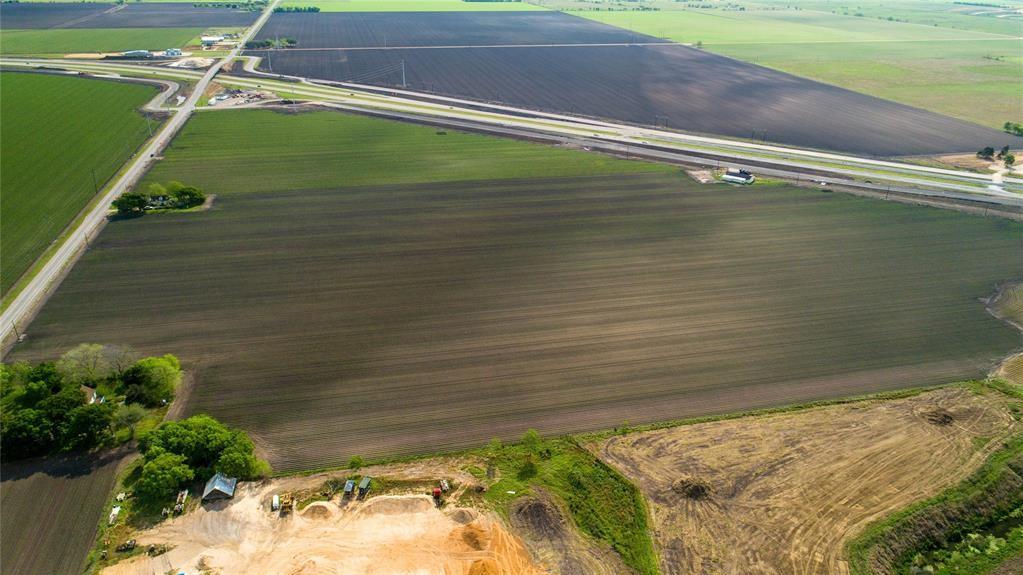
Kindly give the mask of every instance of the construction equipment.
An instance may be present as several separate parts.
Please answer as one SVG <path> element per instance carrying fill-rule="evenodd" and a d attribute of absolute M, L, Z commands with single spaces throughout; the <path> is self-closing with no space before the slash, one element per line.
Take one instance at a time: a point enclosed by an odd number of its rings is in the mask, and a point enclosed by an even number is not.
<path fill-rule="evenodd" d="M 271 512 L 278 512 L 281 506 L 280 495 L 274 494 L 272 498 L 271 505 Z"/>
<path fill-rule="evenodd" d="M 438 508 L 443 504 L 442 494 L 442 490 L 439 486 L 432 489 L 432 496 L 435 503 Z"/>
<path fill-rule="evenodd" d="M 280 515 L 283 516 L 289 514 L 292 510 L 294 504 L 294 500 L 292 494 L 283 494 L 280 499 Z"/>
<path fill-rule="evenodd" d="M 354 493 L 356 483 L 353 479 L 349 479 L 344 483 L 342 498 L 345 499 L 351 498 Z"/>

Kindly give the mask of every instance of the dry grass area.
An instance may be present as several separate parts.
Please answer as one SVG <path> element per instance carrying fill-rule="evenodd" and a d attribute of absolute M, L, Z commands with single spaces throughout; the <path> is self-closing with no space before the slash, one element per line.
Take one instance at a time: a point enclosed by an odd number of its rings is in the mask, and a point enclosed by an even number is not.
<path fill-rule="evenodd" d="M 1023 330 L 1023 283 L 1017 283 L 1000 289 L 992 304 L 991 308 L 996 316 L 1010 323 Z"/>
<path fill-rule="evenodd" d="M 994 391 L 975 392 L 962 387 L 949 387 L 900 400 L 863 402 L 692 425 L 614 437 L 599 447 L 603 457 L 636 483 L 649 500 L 664 573 L 805 574 L 838 574 L 848 572 L 843 557 L 844 543 L 872 521 L 951 486 L 976 469 L 1003 438 L 1021 427 L 1009 414 L 1006 397 Z"/>
<path fill-rule="evenodd" d="M 1023 385 L 1023 352 L 1012 356 L 1004 361 L 996 373 L 997 377 L 1004 379 L 1016 384 Z"/>
<path fill-rule="evenodd" d="M 242 485 L 233 500 L 210 504 L 136 535 L 140 546 L 167 544 L 173 547 L 168 553 L 154 557 L 140 555 L 102 570 L 107 575 L 137 575 L 168 572 L 259 573 L 302 574 L 323 573 L 475 575 L 521 574 L 536 575 L 546 572 L 534 563 L 524 545 L 506 530 L 496 517 L 468 508 L 438 508 L 427 495 L 384 495 L 340 505 L 337 500 L 316 502 L 283 519 L 268 510 L 273 493 L 312 487 L 323 480 L 322 476 L 285 479 Z"/>

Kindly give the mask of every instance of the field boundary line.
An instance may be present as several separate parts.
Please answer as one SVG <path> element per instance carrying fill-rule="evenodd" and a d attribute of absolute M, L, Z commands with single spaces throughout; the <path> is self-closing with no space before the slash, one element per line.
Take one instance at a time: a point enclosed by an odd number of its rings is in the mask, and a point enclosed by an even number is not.
<path fill-rule="evenodd" d="M 542 44 L 524 44 L 436 45 L 384 46 L 329 47 L 287 48 L 279 51 L 285 52 L 308 51 L 362 51 L 385 50 L 409 50 L 495 48 L 551 48 L 592 47 L 625 47 L 653 45 L 658 46 L 674 46 L 689 47 L 685 44 L 669 41 L 652 42 L 604 43 L 564 43 Z M 278 50 L 264 49 L 246 49 L 245 52 L 278 52 Z"/>

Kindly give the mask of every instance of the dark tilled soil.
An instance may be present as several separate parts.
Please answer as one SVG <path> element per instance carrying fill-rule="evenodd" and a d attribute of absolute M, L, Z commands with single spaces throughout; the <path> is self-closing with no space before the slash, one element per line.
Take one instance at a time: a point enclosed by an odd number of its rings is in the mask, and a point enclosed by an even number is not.
<path fill-rule="evenodd" d="M 680 45 L 644 46 L 413 49 L 407 50 L 314 50 L 276 51 L 270 56 L 275 73 L 394 87 L 401 86 L 403 60 L 407 88 L 481 101 L 500 102 L 530 109 L 610 119 L 636 124 L 662 126 L 693 132 L 756 140 L 870 156 L 892 156 L 974 151 L 986 145 L 1023 147 L 1023 139 L 978 125 L 741 62 Z M 254 51 L 249 55 L 266 56 L 266 52 Z M 271 66 L 264 56 L 261 67 Z"/>
<path fill-rule="evenodd" d="M 63 24 L 85 18 L 94 17 L 116 6 L 108 3 L 5 3 L 0 3 L 0 29 L 43 29 L 57 27 Z"/>
<path fill-rule="evenodd" d="M 0 552 L 3 558 L 2 571 L 3 575 L 79 575 L 96 533 L 106 499 L 114 485 L 117 470 L 124 458 L 130 456 L 127 447 L 101 454 L 51 458 L 24 462 L 4 463 L 0 485 Z"/>
<path fill-rule="evenodd" d="M 486 46 L 516 44 L 566 44 L 664 42 L 645 35 L 558 12 L 341 12 L 329 13 L 274 14 L 258 34 L 259 40 L 287 37 L 297 39 L 300 48 L 344 48 L 422 46 Z"/>
<path fill-rule="evenodd" d="M 131 28 L 208 27 L 212 26 L 235 27 L 248 26 L 257 20 L 258 13 L 238 10 L 206 8 L 197 8 L 187 3 L 132 3 L 119 7 L 113 4 L 87 3 L 39 3 L 0 4 L 0 26 L 5 29 L 92 28 Z"/>
<path fill-rule="evenodd" d="M 998 282 L 1020 275 L 1023 229 L 1020 224 L 847 196 L 779 187 L 702 186 L 673 175 L 450 183 L 264 193 L 223 193 L 208 212 L 153 215 L 110 223 L 27 330 L 28 339 L 10 359 L 53 358 L 80 342 L 129 344 L 148 354 L 175 353 L 196 377 L 186 413 L 208 413 L 251 432 L 279 472 L 339 465 L 352 457 L 423 453 L 482 445 L 491 437 L 514 438 L 530 427 L 552 434 L 724 412 L 974 377 L 1020 343 L 1017 331 L 985 313 L 981 298 Z M 713 482 L 717 498 L 729 496 L 729 486 Z"/>

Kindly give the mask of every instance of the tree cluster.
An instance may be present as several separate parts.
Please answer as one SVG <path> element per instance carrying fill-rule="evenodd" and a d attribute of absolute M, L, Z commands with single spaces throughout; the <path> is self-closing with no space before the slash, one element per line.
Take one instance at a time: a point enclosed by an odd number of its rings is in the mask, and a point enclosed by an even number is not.
<path fill-rule="evenodd" d="M 194 186 L 188 186 L 176 181 L 171 181 L 165 185 L 154 183 L 149 185 L 146 193 L 136 191 L 124 193 L 112 203 L 120 215 L 140 215 L 150 209 L 185 209 L 201 205 L 206 201 L 206 195 L 202 190 Z"/>
<path fill-rule="evenodd" d="M 274 9 L 274 13 L 313 13 L 320 12 L 320 8 L 316 6 L 285 6 L 283 7 L 279 6 Z"/>
<path fill-rule="evenodd" d="M 986 147 L 978 151 L 975 155 L 979 158 L 987 160 L 1001 160 L 1007 168 L 1015 164 L 1015 157 L 1010 151 L 1009 145 L 1006 145 L 997 151 L 991 146 Z"/>
<path fill-rule="evenodd" d="M 260 11 L 267 4 L 267 0 L 254 0 L 256 1 L 242 2 L 201 2 L 193 3 L 193 7 L 200 8 L 243 9 L 249 11 Z"/>
<path fill-rule="evenodd" d="M 1012 134 L 1018 136 L 1023 136 L 1023 124 L 1012 122 L 1006 122 L 1003 126 L 1003 130 L 1007 133 Z"/>
<path fill-rule="evenodd" d="M 168 498 L 185 483 L 194 479 L 206 480 L 217 472 L 242 479 L 252 479 L 267 475 L 270 470 L 269 465 L 254 455 L 254 445 L 249 437 L 242 431 L 229 428 L 210 416 L 197 415 L 178 422 L 166 422 L 140 438 L 139 447 L 144 459 L 141 474 L 134 487 L 135 494 L 143 499 L 154 501 Z"/>
<path fill-rule="evenodd" d="M 24 362 L 0 366 L 0 457 L 9 460 L 66 452 L 86 450 L 113 442 L 115 429 L 128 429 L 130 438 L 134 436 L 135 427 L 147 414 L 146 407 L 157 407 L 169 401 L 181 376 L 179 361 L 172 355 L 139 359 L 136 353 L 126 347 L 92 344 L 82 344 L 63 355 L 59 361 L 32 365 Z"/>
<path fill-rule="evenodd" d="M 288 37 L 282 37 L 284 38 L 268 39 L 260 41 L 250 41 L 246 42 L 246 48 L 252 49 L 269 48 L 275 49 L 282 48 L 290 48 L 295 46 L 299 43 L 295 39 Z"/>

